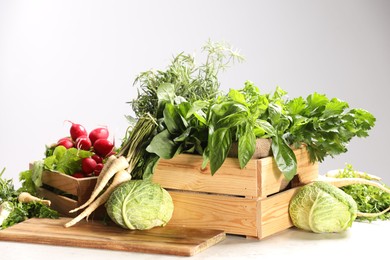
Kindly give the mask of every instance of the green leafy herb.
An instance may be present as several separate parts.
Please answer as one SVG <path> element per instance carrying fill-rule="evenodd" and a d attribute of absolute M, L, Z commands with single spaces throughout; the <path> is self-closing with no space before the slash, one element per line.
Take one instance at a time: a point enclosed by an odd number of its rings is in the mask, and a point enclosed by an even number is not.
<path fill-rule="evenodd" d="M 332 157 L 347 151 L 347 145 L 353 137 L 366 137 L 375 123 L 375 116 L 362 109 L 349 109 L 348 103 L 335 98 L 329 99 L 325 94 L 313 93 L 305 98 L 299 97 L 289 100 L 285 91 L 279 87 L 271 94 L 262 94 L 257 86 L 247 80 L 243 89 L 231 89 L 226 95 L 219 90 L 218 73 L 226 68 L 234 61 L 241 61 L 242 57 L 227 44 L 208 42 L 203 49 L 206 53 L 206 62 L 202 65 L 197 65 L 193 56 L 182 53 L 176 56 L 165 71 L 147 71 L 140 74 L 134 82 L 139 84 L 138 98 L 130 102 L 137 117 L 149 112 L 155 118 L 159 125 L 150 143 L 147 147 L 147 152 L 167 159 L 184 152 L 195 152 L 203 155 L 203 167 L 210 163 L 211 174 L 215 174 L 226 158 L 232 143 L 238 142 L 238 159 L 241 168 L 245 167 L 254 152 L 256 138 L 272 138 L 272 153 L 278 167 L 287 180 L 291 180 L 297 171 L 297 162 L 292 149 L 306 145 L 312 162 L 323 161 L 326 156 Z"/>
<path fill-rule="evenodd" d="M 390 194 L 385 192 L 377 187 L 367 185 L 359 184 L 356 184 L 347 186 L 341 188 L 343 191 L 352 196 L 352 198 L 356 201 L 358 208 L 359 212 L 377 213 L 382 211 L 390 207 Z M 371 176 L 365 173 L 358 172 L 353 169 L 352 165 L 346 164 L 345 168 L 341 171 L 334 177 L 341 178 L 363 178 L 371 180 L 372 178 Z M 364 221 L 362 220 L 371 221 L 378 219 L 385 220 L 390 220 L 390 211 L 377 217 L 371 218 L 357 216 L 357 220 Z M 384 183 L 381 184 L 385 185 Z"/>
<path fill-rule="evenodd" d="M 242 61 L 243 57 L 227 43 L 214 42 L 208 41 L 206 45 L 201 50 L 206 53 L 206 60 L 203 64 L 198 65 L 193 55 L 182 53 L 175 56 L 166 70 L 151 70 L 140 73 L 135 80 L 134 85 L 138 85 L 138 97 L 130 102 L 137 117 L 140 117 L 146 113 L 150 113 L 153 116 L 158 117 L 159 107 L 159 98 L 161 101 L 161 95 L 168 97 L 176 96 L 181 97 L 190 102 L 198 100 L 207 100 L 215 98 L 220 92 L 219 88 L 220 84 L 218 78 L 218 74 L 227 68 L 232 63 L 238 61 Z"/>
<path fill-rule="evenodd" d="M 0 210 L 7 210 L 9 211 L 5 219 L 0 218 L 0 229 L 6 228 L 30 218 L 34 217 L 39 218 L 58 218 L 59 216 L 58 212 L 49 208 L 49 207 L 44 204 L 40 202 L 34 202 L 22 203 L 18 201 L 18 196 L 22 191 L 26 191 L 23 187 L 18 190 L 15 190 L 12 179 L 5 179 L 1 176 L 4 172 L 3 169 L 0 173 Z M 30 172 L 25 172 L 21 173 L 21 178 L 24 178 L 32 183 Z"/>

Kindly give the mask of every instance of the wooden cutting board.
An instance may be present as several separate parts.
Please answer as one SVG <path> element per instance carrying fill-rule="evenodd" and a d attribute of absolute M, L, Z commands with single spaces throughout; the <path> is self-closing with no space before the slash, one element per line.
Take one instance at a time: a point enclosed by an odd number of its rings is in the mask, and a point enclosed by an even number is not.
<path fill-rule="evenodd" d="M 0 231 L 0 240 L 54 245 L 104 249 L 125 251 L 188 256 L 192 256 L 221 241 L 226 237 L 224 231 L 194 229 L 190 228 L 172 227 L 168 226 L 164 227 L 158 227 L 144 231 L 133 231 L 124 229 L 114 225 L 106 225 L 99 221 L 83 221 L 70 228 L 65 228 L 63 225 L 70 220 L 70 218 L 50 219 L 42 219 L 32 218 L 8 228 Z"/>

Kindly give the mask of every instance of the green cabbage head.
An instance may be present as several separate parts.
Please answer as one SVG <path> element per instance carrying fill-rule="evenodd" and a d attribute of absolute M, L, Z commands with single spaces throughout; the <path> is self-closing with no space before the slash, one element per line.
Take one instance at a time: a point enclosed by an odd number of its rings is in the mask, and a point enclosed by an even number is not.
<path fill-rule="evenodd" d="M 303 186 L 292 199 L 289 206 L 289 213 L 294 225 L 299 228 L 317 233 L 334 232 L 340 232 L 345 230 L 350 227 L 357 216 L 357 205 L 353 198 L 340 189 L 326 182 L 317 181 L 313 183 Z"/>
<path fill-rule="evenodd" d="M 143 180 L 131 180 L 118 186 L 110 196 L 105 205 L 108 215 L 115 223 L 124 228 L 134 230 L 144 230 L 159 226 L 164 226 L 168 223 L 172 216 L 174 207 L 172 199 L 169 193 L 158 184 Z"/>

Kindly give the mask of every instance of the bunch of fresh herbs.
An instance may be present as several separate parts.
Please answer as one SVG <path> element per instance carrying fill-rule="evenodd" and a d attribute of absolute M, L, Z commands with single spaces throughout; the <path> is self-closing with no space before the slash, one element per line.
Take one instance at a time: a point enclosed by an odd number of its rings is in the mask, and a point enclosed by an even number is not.
<path fill-rule="evenodd" d="M 378 213 L 390 207 L 390 194 L 374 186 L 367 185 L 361 184 L 356 184 L 347 186 L 340 188 L 345 192 L 351 196 L 356 201 L 358 208 L 360 212 L 374 213 Z M 351 164 L 346 164 L 345 168 L 334 177 L 341 178 L 364 178 L 372 181 L 372 176 L 365 173 L 361 173 L 354 170 Z M 364 221 L 373 221 L 377 219 L 386 220 L 390 219 L 390 211 L 377 217 L 372 218 L 362 217 L 358 217 L 357 220 Z M 380 184 L 384 185 L 388 188 L 390 188 L 383 183 Z"/>
<path fill-rule="evenodd" d="M 218 74 L 223 71 L 235 62 L 241 62 L 244 58 L 240 55 L 238 51 L 233 49 L 229 44 L 225 43 L 208 41 L 202 49 L 206 56 L 204 63 L 198 65 L 194 55 L 188 54 L 183 52 L 175 56 L 168 67 L 164 70 L 150 70 L 140 73 L 136 78 L 134 84 L 137 86 L 138 94 L 137 98 L 129 102 L 137 117 L 140 117 L 147 113 L 157 117 L 158 111 L 158 100 L 157 91 L 162 85 L 169 84 L 173 85 L 173 94 L 190 102 L 198 100 L 207 100 L 215 98 L 220 92 L 220 83 L 218 79 Z"/>
<path fill-rule="evenodd" d="M 235 51 L 224 45 L 209 42 L 204 49 L 208 52 L 205 64 L 201 66 L 196 66 L 193 57 L 182 53 L 175 58 L 166 71 L 148 71 L 140 74 L 135 81 L 140 83 L 139 97 L 131 102 L 134 112 L 139 116 L 145 113 L 151 113 L 155 118 L 159 125 L 147 148 L 146 157 L 155 157 L 169 159 L 180 153 L 186 152 L 202 154 L 204 161 L 203 166 L 210 163 L 211 175 L 216 173 L 228 155 L 233 142 L 238 142 L 238 157 L 241 168 L 245 167 L 255 151 L 256 138 L 270 138 L 272 142 L 272 153 L 278 167 L 287 180 L 291 180 L 297 171 L 297 162 L 293 149 L 305 145 L 309 152 L 312 161 L 323 161 L 326 156 L 334 156 L 347 151 L 347 145 L 353 137 L 366 137 L 375 123 L 375 116 L 362 109 L 349 109 L 348 103 L 335 98 L 330 99 L 323 94 L 313 93 L 306 98 L 300 97 L 292 99 L 287 99 L 287 92 L 278 87 L 273 93 L 263 94 L 252 82 L 247 81 L 242 89 L 231 89 L 226 95 L 219 90 L 218 72 L 228 66 L 231 61 L 243 59 Z M 155 165 L 159 159 L 154 158 L 153 160 L 145 159 Z M 147 165 L 147 169 L 153 169 L 152 165 Z"/>
<path fill-rule="evenodd" d="M 6 228 L 30 218 L 59 218 L 58 212 L 52 209 L 43 203 L 34 201 L 35 202 L 22 203 L 18 201 L 18 197 L 21 192 L 27 191 L 23 185 L 20 189 L 15 189 L 13 183 L 12 179 L 7 179 L 3 178 L 4 168 L 0 173 L 0 205 L 11 211 L 7 218 L 3 220 L 0 226 L 0 230 Z M 31 181 L 30 173 L 26 171 L 21 174 L 21 180 L 25 180 L 27 179 Z"/>

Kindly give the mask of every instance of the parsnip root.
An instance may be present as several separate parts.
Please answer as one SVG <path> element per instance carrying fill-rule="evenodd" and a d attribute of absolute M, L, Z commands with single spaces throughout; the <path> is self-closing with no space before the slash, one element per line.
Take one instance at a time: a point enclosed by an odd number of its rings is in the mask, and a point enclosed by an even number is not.
<path fill-rule="evenodd" d="M 126 169 L 128 167 L 128 163 L 125 157 L 121 156 L 118 158 L 114 157 L 110 163 L 110 164 L 106 170 L 101 172 L 99 176 L 103 176 L 100 180 L 98 179 L 94 189 L 88 201 L 79 207 L 69 211 L 71 213 L 75 212 L 88 206 L 94 201 L 103 190 L 113 176 L 119 172 Z M 129 176 L 130 174 L 126 172 Z"/>
<path fill-rule="evenodd" d="M 106 189 L 104 193 L 102 194 L 87 207 L 83 212 L 73 219 L 64 225 L 66 228 L 70 227 L 74 225 L 83 219 L 86 218 L 88 219 L 89 215 L 106 202 L 113 191 L 116 188 L 121 184 L 131 179 L 131 175 L 126 171 L 125 170 L 121 170 L 115 174 L 113 181 L 110 186 Z"/>
<path fill-rule="evenodd" d="M 49 200 L 40 199 L 40 198 L 34 196 L 27 192 L 21 192 L 18 197 L 18 201 L 24 203 L 32 202 L 37 201 L 35 202 L 40 202 L 48 206 L 52 205 L 51 204 L 51 201 Z"/>

